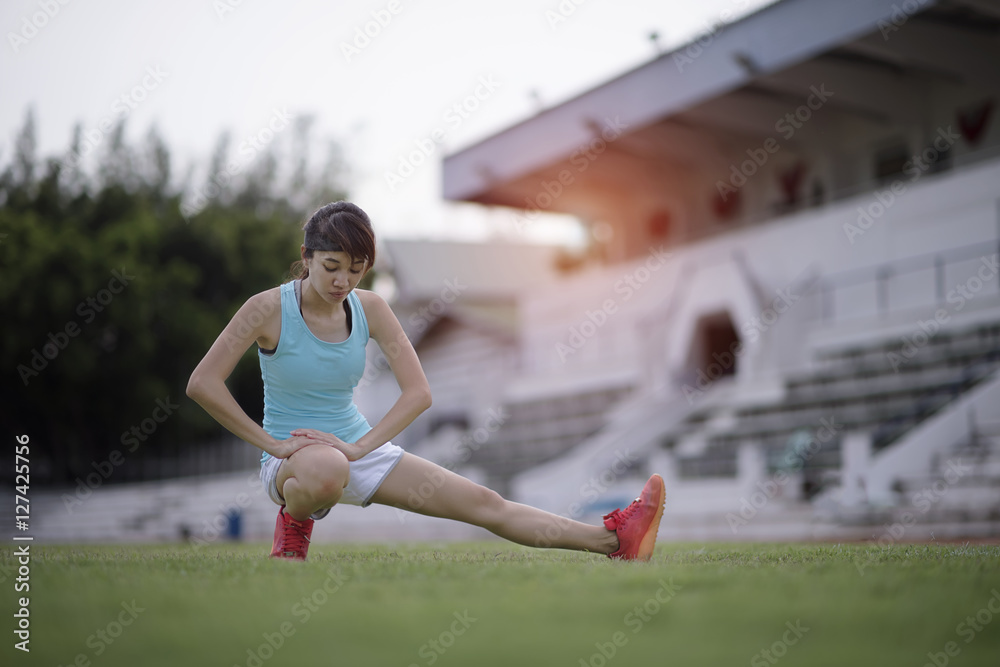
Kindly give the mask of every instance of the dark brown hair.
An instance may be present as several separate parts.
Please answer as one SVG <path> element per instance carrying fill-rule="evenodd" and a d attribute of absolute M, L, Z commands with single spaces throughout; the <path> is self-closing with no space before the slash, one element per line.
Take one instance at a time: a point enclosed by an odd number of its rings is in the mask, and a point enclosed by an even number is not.
<path fill-rule="evenodd" d="M 312 258 L 314 251 L 345 251 L 354 260 L 365 260 L 366 270 L 371 268 L 375 262 L 376 243 L 373 229 L 368 215 L 358 206 L 346 201 L 336 201 L 328 204 L 317 210 L 303 226 L 306 249 L 305 254 L 307 258 Z M 292 280 L 308 277 L 308 269 L 303 261 L 299 260 L 291 265 Z"/>

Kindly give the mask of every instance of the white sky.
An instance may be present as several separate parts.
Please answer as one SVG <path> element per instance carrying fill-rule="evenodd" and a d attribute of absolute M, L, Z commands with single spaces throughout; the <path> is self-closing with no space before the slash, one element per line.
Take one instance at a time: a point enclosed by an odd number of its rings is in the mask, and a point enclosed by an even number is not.
<path fill-rule="evenodd" d="M 167 3 L 103 0 L 4 0 L 0 8 L 3 43 L 0 47 L 0 158 L 6 161 L 28 105 L 34 105 L 43 155 L 62 153 L 69 145 L 73 123 L 80 120 L 85 131 L 95 129 L 103 118 L 116 118 L 115 100 L 141 83 L 148 67 L 167 74 L 128 115 L 128 133 L 133 146 L 155 122 L 171 149 L 177 174 L 193 161 L 207 162 L 220 131 L 231 129 L 235 148 L 245 137 L 265 127 L 276 109 L 316 115 L 315 138 L 334 137 L 343 143 L 351 166 L 350 197 L 370 213 L 380 236 L 480 238 L 507 230 L 509 215 L 488 215 L 481 207 L 443 202 L 440 195 L 441 149 L 392 192 L 383 175 L 436 128 L 446 129 L 443 150 L 450 153 L 534 114 L 533 89 L 549 107 L 653 58 L 655 50 L 647 35 L 656 30 L 665 49 L 703 33 L 727 11 L 745 14 L 772 0 L 504 0 L 500 2 L 462 2 L 458 0 L 271 1 L 259 0 L 177 0 Z M 445 116 L 450 107 L 475 91 L 481 77 L 491 77 L 501 85 L 458 125 Z M 379 11 L 392 18 L 349 63 L 341 48 Z M 41 23 L 42 5 L 58 6 L 58 13 L 15 51 L 10 34 L 25 34 L 25 21 Z M 569 16 L 553 26 L 547 14 L 562 7 Z M 546 234 L 542 225 L 531 225 L 536 234 Z"/>

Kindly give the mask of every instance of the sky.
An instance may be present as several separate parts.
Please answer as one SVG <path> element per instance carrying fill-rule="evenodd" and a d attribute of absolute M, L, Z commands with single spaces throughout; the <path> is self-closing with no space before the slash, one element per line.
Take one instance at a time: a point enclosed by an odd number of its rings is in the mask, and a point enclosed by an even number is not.
<path fill-rule="evenodd" d="M 60 155 L 69 145 L 74 122 L 99 139 L 103 121 L 126 116 L 129 141 L 135 146 L 154 124 L 172 151 L 177 173 L 189 164 L 206 164 L 221 132 L 231 131 L 235 154 L 242 142 L 287 131 L 283 118 L 311 113 L 315 118 L 314 137 L 339 140 L 349 165 L 349 197 L 369 213 L 381 237 L 477 240 L 514 234 L 510 213 L 441 200 L 441 160 L 445 156 L 596 86 L 708 31 L 712 23 L 771 4 L 771 0 L 507 0 L 487 3 L 452 0 L 368 0 L 353 2 L 234 0 L 175 0 L 169 3 L 146 3 L 133 0 L 5 0 L 0 7 L 4 43 L 0 48 L 0 162 L 6 162 L 29 105 L 35 110 L 41 154 Z M 573 241 L 572 226 L 555 218 L 551 225 L 532 224 L 528 241 Z M 386 174 L 400 170 L 400 161 L 422 145 L 428 158 L 400 182 L 389 183 Z"/>

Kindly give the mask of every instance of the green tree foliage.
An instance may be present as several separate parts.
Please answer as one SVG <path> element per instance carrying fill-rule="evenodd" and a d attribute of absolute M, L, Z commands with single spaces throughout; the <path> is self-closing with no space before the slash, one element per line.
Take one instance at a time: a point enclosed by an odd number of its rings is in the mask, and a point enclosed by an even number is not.
<path fill-rule="evenodd" d="M 285 281 L 301 241 L 301 225 L 311 210 L 328 201 L 344 197 L 340 153 L 333 149 L 311 178 L 308 119 L 296 122 L 288 156 L 275 144 L 194 215 L 182 216 L 182 204 L 192 191 L 190 171 L 185 186 L 174 185 L 169 151 L 154 128 L 137 150 L 126 143 L 124 124 L 117 125 L 90 159 L 80 159 L 79 127 L 66 157 L 43 159 L 37 154 L 34 118 L 30 111 L 7 164 L 0 167 L 0 302 L 5 322 L 0 351 L 4 373 L 3 421 L 8 432 L 32 437 L 32 482 L 70 483 L 91 473 L 117 449 L 126 459 L 113 481 L 136 478 L 141 470 L 210 444 L 225 432 L 183 392 L 191 371 L 247 297 Z M 252 417 L 259 419 L 262 411 L 260 376 L 254 347 L 246 354 L 228 383 L 235 396 Z M 215 159 L 225 161 L 224 139 Z"/>

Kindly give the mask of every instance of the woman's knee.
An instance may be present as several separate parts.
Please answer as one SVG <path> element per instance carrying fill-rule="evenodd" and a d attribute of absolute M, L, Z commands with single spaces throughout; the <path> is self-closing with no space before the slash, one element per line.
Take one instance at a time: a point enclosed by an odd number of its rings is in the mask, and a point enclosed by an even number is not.
<path fill-rule="evenodd" d="M 298 480 L 301 490 L 316 498 L 332 498 L 339 499 L 348 483 L 350 471 L 349 462 L 344 454 L 335 448 L 325 445 L 310 445 L 297 451 L 288 459 L 289 477 L 293 476 Z"/>
<path fill-rule="evenodd" d="M 503 498 L 500 494 L 493 490 L 482 486 L 477 486 L 474 492 L 471 505 L 480 519 L 480 523 L 484 525 L 498 524 L 503 522 L 508 501 Z"/>

